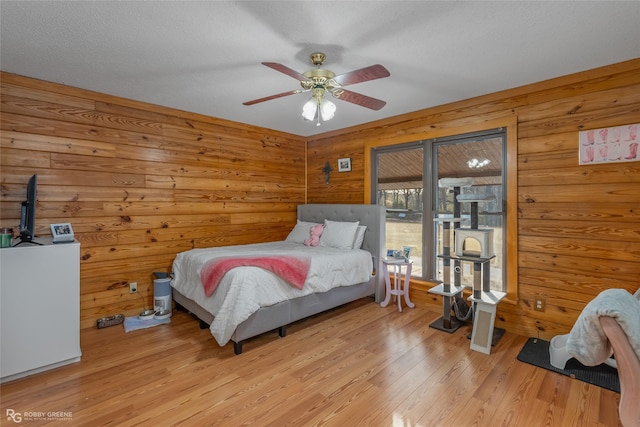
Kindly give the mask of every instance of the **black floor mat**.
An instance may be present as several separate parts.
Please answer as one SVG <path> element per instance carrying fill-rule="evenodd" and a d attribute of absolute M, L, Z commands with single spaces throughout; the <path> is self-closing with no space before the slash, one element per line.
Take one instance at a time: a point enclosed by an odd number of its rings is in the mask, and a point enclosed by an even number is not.
<path fill-rule="evenodd" d="M 596 366 L 584 366 L 574 358 L 569 359 L 566 364 L 564 369 L 559 369 L 550 364 L 549 343 L 548 341 L 530 337 L 516 358 L 523 362 L 574 378 L 615 392 L 620 393 L 620 387 L 618 373 L 616 369 L 604 364 Z"/>

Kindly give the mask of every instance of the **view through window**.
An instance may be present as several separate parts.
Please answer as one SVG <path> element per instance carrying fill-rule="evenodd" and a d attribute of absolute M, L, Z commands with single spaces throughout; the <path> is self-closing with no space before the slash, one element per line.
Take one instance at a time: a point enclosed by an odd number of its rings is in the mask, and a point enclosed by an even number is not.
<path fill-rule="evenodd" d="M 420 146 L 404 146 L 380 152 L 377 157 L 377 170 L 378 174 L 377 195 L 378 204 L 385 206 L 387 210 L 386 221 L 386 245 L 387 249 L 401 250 L 405 247 L 411 247 L 411 258 L 414 262 L 412 276 L 423 277 L 423 189 L 423 166 L 424 148 Z"/>
<path fill-rule="evenodd" d="M 374 148 L 372 170 L 375 193 L 374 198 L 378 204 L 386 207 L 387 249 L 401 250 L 405 247 L 411 247 L 411 258 L 414 264 L 411 276 L 423 280 L 442 279 L 442 261 L 436 256 L 442 253 L 442 222 L 433 220 L 439 218 L 454 217 L 453 191 L 439 184 L 449 178 L 468 178 L 473 185 L 459 189 L 463 195 L 473 194 L 483 199 L 492 199 L 478 204 L 478 229 L 493 229 L 493 244 L 495 255 L 491 262 L 491 289 L 505 291 L 505 270 L 503 264 L 504 257 L 505 189 L 503 168 L 506 137 L 504 130 L 500 129 L 480 133 L 428 140 L 388 147 Z M 471 203 L 460 203 L 461 228 L 471 227 Z M 472 286 L 473 266 L 462 263 L 462 285 Z"/>

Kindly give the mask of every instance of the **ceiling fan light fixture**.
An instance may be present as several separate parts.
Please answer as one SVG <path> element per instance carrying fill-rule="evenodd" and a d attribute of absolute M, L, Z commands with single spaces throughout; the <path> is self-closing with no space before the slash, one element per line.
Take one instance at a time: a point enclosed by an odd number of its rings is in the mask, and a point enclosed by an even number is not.
<path fill-rule="evenodd" d="M 488 165 L 490 162 L 490 160 L 485 158 L 486 159 L 480 160 L 476 158 L 473 158 L 467 161 L 467 163 L 469 168 L 481 168 Z"/>
<path fill-rule="evenodd" d="M 322 101 L 320 104 L 320 112 L 323 121 L 327 121 L 333 118 L 336 110 L 336 105 L 332 102 L 328 100 L 324 97 Z"/>
<path fill-rule="evenodd" d="M 313 121 L 315 118 L 318 108 L 318 103 L 315 97 L 311 97 L 304 105 L 302 111 L 302 116 L 305 120 L 309 121 Z"/>
<path fill-rule="evenodd" d="M 310 55 L 310 60 L 317 68 L 300 73 L 282 64 L 273 62 L 262 62 L 262 64 L 299 81 L 302 89 L 288 91 L 242 103 L 245 105 L 251 105 L 304 92 L 312 92 L 312 97 L 303 105 L 302 116 L 306 121 L 315 121 L 317 126 L 320 126 L 321 122 L 330 120 L 334 117 L 336 110 L 336 105 L 327 99 L 327 94 L 331 94 L 335 98 L 376 111 L 384 106 L 386 102 L 361 94 L 343 89 L 344 86 L 391 76 L 389 71 L 380 64 L 374 65 L 338 75 L 331 71 L 321 68 L 326 57 L 324 53 L 317 52 Z"/>
<path fill-rule="evenodd" d="M 302 114 L 303 118 L 308 121 L 317 121 L 317 126 L 321 124 L 320 120 L 327 121 L 333 118 L 336 110 L 335 104 L 324 97 L 324 91 L 320 89 L 314 89 L 314 95 L 303 105 Z"/>

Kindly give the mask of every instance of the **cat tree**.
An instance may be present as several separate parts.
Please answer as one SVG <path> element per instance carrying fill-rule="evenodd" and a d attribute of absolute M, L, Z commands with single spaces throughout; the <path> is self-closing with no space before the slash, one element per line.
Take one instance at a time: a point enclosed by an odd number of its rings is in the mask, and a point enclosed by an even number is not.
<path fill-rule="evenodd" d="M 429 326 L 451 333 L 460 327 L 461 323 L 451 317 L 451 301 L 464 290 L 461 284 L 462 262 L 473 263 L 473 293 L 468 299 L 472 303 L 473 317 L 473 327 L 471 335 L 471 349 L 488 354 L 503 334 L 504 330 L 494 328 L 497 304 L 507 295 L 503 292 L 490 290 L 490 262 L 495 256 L 493 248 L 493 229 L 479 228 L 478 217 L 478 203 L 494 201 L 493 196 L 481 197 L 475 194 L 460 194 L 460 188 L 472 186 L 472 178 L 458 178 L 454 179 L 441 179 L 439 183 L 440 187 L 451 188 L 454 194 L 454 218 L 438 218 L 434 220 L 443 224 L 443 252 L 437 256 L 443 260 L 443 280 L 438 286 L 431 288 L 429 292 L 443 296 L 443 317 L 434 322 Z M 470 228 L 460 228 L 462 220 L 460 213 L 461 203 L 470 203 Z M 451 265 L 452 261 L 454 266 L 454 284 L 451 286 Z M 454 253 L 451 253 L 451 231 L 453 227 Z"/>
<path fill-rule="evenodd" d="M 449 188 L 453 193 L 453 217 L 442 217 L 434 218 L 434 222 L 442 224 L 442 238 L 443 244 L 442 253 L 437 256 L 442 259 L 443 265 L 443 281 L 436 280 L 440 283 L 428 291 L 443 297 L 443 316 L 430 324 L 430 327 L 450 333 L 454 332 L 462 326 L 462 322 L 451 316 L 452 304 L 456 296 L 462 293 L 463 289 L 461 285 L 460 265 L 460 261 L 452 257 L 451 249 L 455 230 L 459 228 L 462 221 L 460 210 L 460 204 L 457 199 L 461 188 L 471 186 L 473 182 L 471 178 L 444 178 L 439 180 L 439 187 L 444 188 Z M 452 262 L 454 269 L 454 283 L 451 285 L 451 268 Z"/>

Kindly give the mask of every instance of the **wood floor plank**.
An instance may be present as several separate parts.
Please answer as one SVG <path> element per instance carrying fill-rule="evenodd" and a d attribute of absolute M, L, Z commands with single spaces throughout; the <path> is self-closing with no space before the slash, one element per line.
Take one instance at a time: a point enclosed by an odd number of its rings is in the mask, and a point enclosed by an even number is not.
<path fill-rule="evenodd" d="M 617 409 L 619 394 L 521 362 L 515 359 L 528 338 L 506 332 L 489 356 L 469 349 L 469 323 L 451 334 L 428 327 L 440 314 L 423 308 L 405 309 L 400 313 L 392 306 L 383 308 L 368 298 L 290 325 L 286 337 L 280 339 L 275 331 L 248 340 L 241 355 L 234 355 L 232 345 L 218 346 L 208 330 L 200 330 L 197 321 L 187 312 L 174 312 L 171 324 L 125 333 L 121 326 L 83 330 L 81 334 L 82 360 L 77 363 L 0 385 L 1 411 L 65 411 L 71 414 L 70 420 L 29 420 L 29 426 L 85 425 L 96 426 L 336 426 L 402 426 L 423 427 L 461 425 L 488 426 L 619 426 Z"/>
<path fill-rule="evenodd" d="M 532 416 L 538 415 L 530 409 L 544 376 L 544 370 L 515 360 L 512 365 L 514 369 L 508 373 L 500 387 L 496 387 L 497 399 L 495 411 L 488 420 L 489 425 L 527 425 L 526 423 L 531 421 Z"/>

